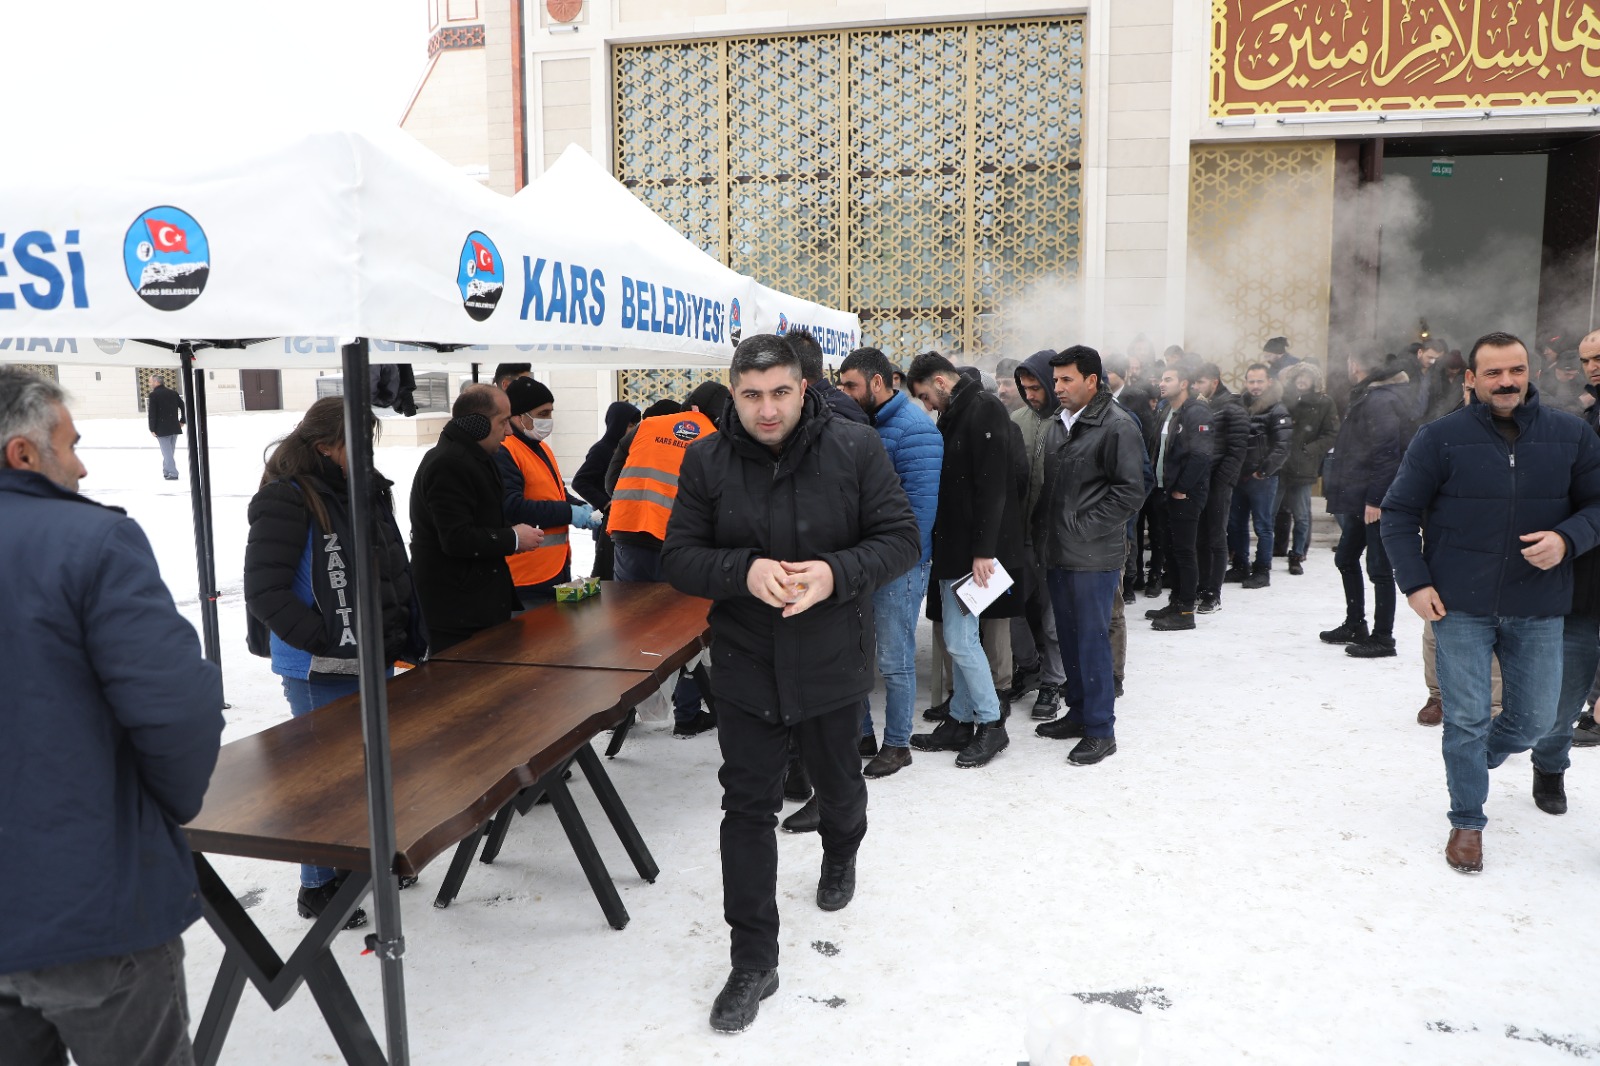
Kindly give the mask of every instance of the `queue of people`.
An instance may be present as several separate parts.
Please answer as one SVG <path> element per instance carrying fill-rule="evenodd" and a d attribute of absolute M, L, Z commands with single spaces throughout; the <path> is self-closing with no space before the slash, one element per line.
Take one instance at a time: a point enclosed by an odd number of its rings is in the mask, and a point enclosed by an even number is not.
<path fill-rule="evenodd" d="M 1148 343 L 1106 357 L 1082 344 L 1002 362 L 999 380 L 929 351 L 901 371 L 875 347 L 850 352 L 832 382 L 815 339 L 800 331 L 746 337 L 734 351 L 727 384 L 706 380 L 681 402 L 613 406 L 570 491 L 551 448 L 555 398 L 526 365 L 497 367 L 493 384 L 464 386 L 411 484 L 409 546 L 396 523 L 390 483 L 377 477 L 384 661 L 413 664 L 550 599 L 572 572 L 571 536 L 583 530 L 604 544 L 615 581 L 663 582 L 712 602 L 710 660 L 680 674 L 673 693 L 676 737 L 716 732 L 722 755 L 721 854 L 732 971 L 710 1010 L 714 1030 L 741 1032 L 778 985 L 777 828 L 784 798 L 805 801 L 782 828 L 820 833 L 817 906 L 831 912 L 850 905 L 867 824 L 867 784 L 911 769 L 913 752 L 950 753 L 959 769 L 989 767 L 1009 747 L 1011 706 L 1031 694 L 1038 738 L 1075 741 L 1065 761 L 1087 768 L 1117 753 L 1116 708 L 1126 670 L 1126 611 L 1139 591 L 1167 602 L 1145 613 L 1155 632 L 1182 634 L 1222 608 L 1223 587 L 1266 588 L 1277 556 L 1299 577 L 1309 560 L 1311 487 L 1319 480 L 1341 533 L 1333 557 L 1345 591 L 1345 620 L 1319 637 L 1357 659 L 1393 657 L 1397 592 L 1424 621 L 1429 698 L 1417 721 L 1442 727 L 1452 869 L 1481 871 L 1489 771 L 1514 752 L 1533 750 L 1535 803 L 1562 814 L 1571 748 L 1600 742 L 1591 714 L 1600 644 L 1600 330 L 1576 347 L 1583 389 L 1547 405 L 1527 346 L 1510 334 L 1486 334 L 1463 357 L 1434 342 L 1402 357 L 1355 353 L 1344 368 L 1353 386 L 1343 405 L 1326 394 L 1322 369 L 1271 337 L 1233 392 L 1219 367 L 1177 347 L 1158 358 Z M 13 745 L 0 754 L 5 779 L 29 781 L 3 854 L 116 920 L 94 933 L 41 909 L 36 931 L 0 946 L 0 1035 L 29 1042 L 29 1062 L 97 1046 L 96 1011 L 131 1010 L 170 1060 L 187 1042 L 179 933 L 199 915 L 181 824 L 198 811 L 221 738 L 220 681 L 173 605 L 136 523 L 77 495 L 76 431 L 58 386 L 0 366 L 0 497 L 23 521 L 0 523 L 0 539 L 49 529 L 48 550 L 0 615 L 49 682 L 22 690 L 19 728 L 41 734 L 58 704 L 81 716 L 76 743 L 45 758 Z M 358 691 L 343 400 L 322 399 L 269 452 L 249 516 L 243 580 L 251 651 L 270 659 L 292 716 Z M 167 964 L 126 1003 L 87 1003 L 80 1031 L 44 1016 L 38 1004 L 54 994 L 91 998 L 94 970 L 154 953 Z M 118 846 L 131 864 L 114 879 L 51 837 L 51 803 Z M 946 686 L 932 692 L 929 732 L 914 734 L 918 613 L 925 605 Z M 296 909 L 314 919 L 336 894 L 344 871 L 303 866 Z M 886 680 L 881 719 L 873 716 L 874 667 Z M 63 791 L 58 781 L 88 775 L 102 784 Z M 0 909 L 33 906 L 15 887 Z M 1560 352 L 1544 372 L 1564 387 Z"/>

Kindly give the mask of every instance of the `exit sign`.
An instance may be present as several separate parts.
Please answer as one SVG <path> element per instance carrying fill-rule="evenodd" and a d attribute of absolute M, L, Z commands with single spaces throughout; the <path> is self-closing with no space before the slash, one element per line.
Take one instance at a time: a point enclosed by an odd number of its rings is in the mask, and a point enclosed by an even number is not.
<path fill-rule="evenodd" d="M 1435 177 L 1446 178 L 1453 176 L 1455 159 L 1447 157 L 1433 159 L 1431 167 L 1431 175 Z"/>

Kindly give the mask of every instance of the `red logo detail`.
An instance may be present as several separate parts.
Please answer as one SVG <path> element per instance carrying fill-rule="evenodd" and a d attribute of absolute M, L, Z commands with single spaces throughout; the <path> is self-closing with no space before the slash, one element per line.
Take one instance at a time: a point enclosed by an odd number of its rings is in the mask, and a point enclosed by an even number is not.
<path fill-rule="evenodd" d="M 155 218 L 146 218 L 145 222 L 150 232 L 155 248 L 162 252 L 179 252 L 188 253 L 186 231 L 170 222 Z"/>
<path fill-rule="evenodd" d="M 495 263 L 492 251 L 476 241 L 472 241 L 476 259 L 477 270 L 491 273 L 495 273 Z"/>

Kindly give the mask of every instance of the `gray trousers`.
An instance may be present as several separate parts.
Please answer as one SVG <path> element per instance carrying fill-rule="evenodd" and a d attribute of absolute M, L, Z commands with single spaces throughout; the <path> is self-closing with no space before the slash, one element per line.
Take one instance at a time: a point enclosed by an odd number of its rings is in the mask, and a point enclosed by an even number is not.
<path fill-rule="evenodd" d="M 161 450 L 163 465 L 163 476 L 170 479 L 176 479 L 179 475 L 175 457 L 176 436 L 162 436 L 157 438 Z"/>
<path fill-rule="evenodd" d="M 183 959 L 184 951 L 181 937 L 145 951 L 30 971 L 0 975 L 0 1060 L 8 1066 L 66 1066 L 69 1050 L 77 1066 L 193 1066 Z"/>

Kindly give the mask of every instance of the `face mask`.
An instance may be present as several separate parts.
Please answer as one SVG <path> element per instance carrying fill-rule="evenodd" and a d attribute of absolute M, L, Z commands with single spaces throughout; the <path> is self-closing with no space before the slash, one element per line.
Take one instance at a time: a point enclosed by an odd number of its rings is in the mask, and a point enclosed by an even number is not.
<path fill-rule="evenodd" d="M 534 440 L 543 441 L 553 432 L 554 422 L 553 418 L 540 419 L 536 418 L 532 420 L 532 427 L 529 434 Z"/>

